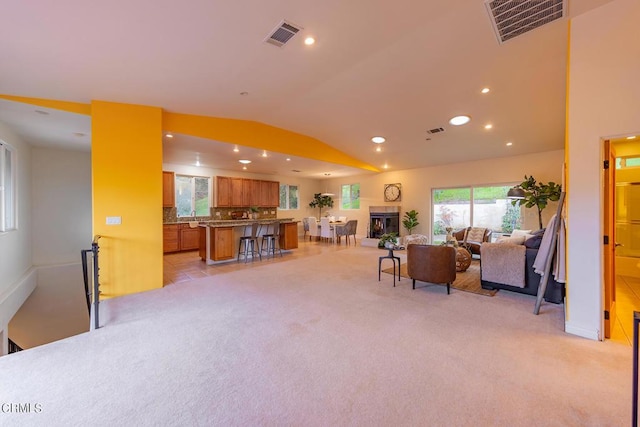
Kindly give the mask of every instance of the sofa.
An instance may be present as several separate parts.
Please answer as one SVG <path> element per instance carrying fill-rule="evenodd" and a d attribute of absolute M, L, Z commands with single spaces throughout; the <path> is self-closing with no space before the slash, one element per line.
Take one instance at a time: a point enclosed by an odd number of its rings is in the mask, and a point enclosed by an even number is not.
<path fill-rule="evenodd" d="M 481 244 L 480 252 L 481 284 L 482 288 L 490 290 L 501 289 L 536 296 L 541 276 L 534 272 L 533 264 L 537 255 L 544 230 L 522 238 L 522 242 L 507 239 L 493 243 L 486 242 Z M 544 297 L 545 301 L 558 304 L 563 303 L 565 292 L 565 287 L 563 283 L 558 283 L 551 274 L 548 281 Z"/>
<path fill-rule="evenodd" d="M 464 247 L 469 250 L 472 255 L 480 255 L 480 247 L 483 242 L 490 242 L 491 240 L 492 230 L 487 228 L 467 227 L 452 233 L 453 237 L 457 240 L 459 246 Z"/>

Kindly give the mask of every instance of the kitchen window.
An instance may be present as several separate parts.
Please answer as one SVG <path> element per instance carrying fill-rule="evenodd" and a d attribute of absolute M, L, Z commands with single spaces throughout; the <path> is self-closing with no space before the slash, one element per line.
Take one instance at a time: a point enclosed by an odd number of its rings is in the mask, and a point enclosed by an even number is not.
<path fill-rule="evenodd" d="M 209 177 L 205 177 L 181 175 L 176 175 L 175 180 L 175 198 L 178 217 L 206 217 L 210 216 L 210 181 Z"/>
<path fill-rule="evenodd" d="M 341 186 L 341 210 L 360 209 L 360 184 L 359 183 L 355 184 L 347 184 Z"/>
<path fill-rule="evenodd" d="M 16 154 L 14 148 L 0 140 L 0 232 L 4 232 L 14 230 L 17 228 L 16 220 L 17 216 L 16 191 L 17 186 L 16 179 Z"/>
<path fill-rule="evenodd" d="M 299 200 L 298 185 L 293 185 L 281 184 L 279 190 L 279 209 L 287 210 L 291 210 L 298 209 L 299 205 L 298 200 Z"/>

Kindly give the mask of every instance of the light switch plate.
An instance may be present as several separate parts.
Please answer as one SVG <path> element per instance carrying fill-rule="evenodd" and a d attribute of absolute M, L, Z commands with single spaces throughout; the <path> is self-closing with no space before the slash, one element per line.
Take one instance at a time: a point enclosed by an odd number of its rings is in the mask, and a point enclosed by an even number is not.
<path fill-rule="evenodd" d="M 122 221 L 120 216 L 109 216 L 111 217 L 106 217 L 106 224 L 109 225 L 121 225 Z"/>

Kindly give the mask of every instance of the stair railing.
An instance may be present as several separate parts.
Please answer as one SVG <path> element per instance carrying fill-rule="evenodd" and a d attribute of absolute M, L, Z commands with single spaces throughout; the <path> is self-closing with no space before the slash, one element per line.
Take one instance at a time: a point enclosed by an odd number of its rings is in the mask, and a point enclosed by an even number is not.
<path fill-rule="evenodd" d="M 99 281 L 99 260 L 98 262 L 99 248 L 98 241 L 101 236 L 99 235 L 95 235 L 90 249 L 81 250 L 83 274 L 86 298 L 87 306 L 90 317 L 90 330 L 99 329 L 99 302 L 100 298 Z M 90 284 L 88 268 L 88 254 L 92 260 L 92 275 L 91 286 Z"/>

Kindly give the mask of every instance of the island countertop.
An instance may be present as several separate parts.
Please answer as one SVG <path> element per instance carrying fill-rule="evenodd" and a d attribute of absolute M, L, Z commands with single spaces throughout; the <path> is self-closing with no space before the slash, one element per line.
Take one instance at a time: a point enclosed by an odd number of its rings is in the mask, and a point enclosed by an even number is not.
<path fill-rule="evenodd" d="M 199 226 L 206 227 L 226 227 L 245 226 L 250 224 L 256 222 L 260 224 L 270 224 L 276 221 L 281 223 L 285 223 L 300 222 L 295 220 L 292 218 L 271 218 L 267 219 L 251 219 L 229 220 L 215 220 L 203 221 L 199 222 Z"/>

